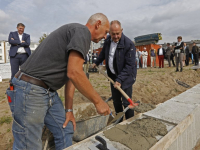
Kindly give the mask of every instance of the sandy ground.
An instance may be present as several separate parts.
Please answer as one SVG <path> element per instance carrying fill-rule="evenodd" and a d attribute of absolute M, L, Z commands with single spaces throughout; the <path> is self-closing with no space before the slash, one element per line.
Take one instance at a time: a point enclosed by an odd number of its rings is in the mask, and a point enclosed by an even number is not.
<path fill-rule="evenodd" d="M 179 85 L 174 81 L 177 79 L 184 82 L 192 87 L 200 83 L 200 70 L 196 71 L 190 69 L 192 66 L 184 67 L 183 72 L 175 72 L 175 67 L 169 68 L 165 68 L 161 69 L 155 68 L 139 69 L 136 82 L 133 86 L 133 95 L 132 97 L 133 101 L 139 100 L 145 103 L 155 104 L 156 105 L 165 101 L 187 90 L 188 89 Z M 0 83 L 0 142 L 0 150 L 6 150 L 6 149 L 10 150 L 12 147 L 13 140 L 11 127 L 11 123 L 9 120 L 11 116 L 11 112 L 10 112 L 6 96 L 5 91 L 8 86 L 8 79 L 4 79 L 2 83 Z M 90 73 L 90 81 L 93 86 L 104 100 L 105 100 L 111 96 L 110 88 L 110 84 L 106 78 L 102 75 L 97 73 Z M 74 98 L 74 104 L 77 104 L 89 102 L 87 99 L 76 90 Z M 64 99 L 64 87 L 58 91 L 58 92 L 62 100 Z M 199 143 L 194 150 L 200 150 L 200 141 Z M 112 102 L 108 102 L 109 106 L 114 110 Z"/>

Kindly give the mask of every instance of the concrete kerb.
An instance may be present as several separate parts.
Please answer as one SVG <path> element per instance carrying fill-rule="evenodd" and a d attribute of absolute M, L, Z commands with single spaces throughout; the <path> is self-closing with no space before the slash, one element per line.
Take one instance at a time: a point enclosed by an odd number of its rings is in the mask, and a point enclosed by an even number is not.
<path fill-rule="evenodd" d="M 164 149 L 171 150 L 191 150 L 195 145 L 197 141 L 200 137 L 200 118 L 199 120 L 200 112 L 200 83 L 194 87 L 169 100 L 163 103 L 158 105 L 155 109 L 147 112 L 143 114 L 139 114 L 129 119 L 124 121 L 119 124 L 124 124 L 131 123 L 137 119 L 140 119 L 147 116 L 159 119 L 167 125 L 168 134 L 163 137 L 161 136 L 157 136 L 158 142 L 149 150 L 166 150 Z M 95 136 L 97 135 L 101 136 L 110 144 L 119 149 L 123 149 L 127 150 L 130 149 L 121 144 L 116 142 L 110 141 L 103 136 L 103 131 L 93 136 L 73 145 L 65 150 L 89 150 L 89 146 L 92 144 L 96 144 Z"/>
<path fill-rule="evenodd" d="M 200 137 L 200 132 L 198 131 L 200 128 L 200 121 L 197 121 L 197 116 L 199 116 L 200 114 L 200 105 L 198 105 L 189 115 L 176 126 L 166 135 L 155 144 L 150 150 L 190 150 L 194 147 L 197 141 Z"/>

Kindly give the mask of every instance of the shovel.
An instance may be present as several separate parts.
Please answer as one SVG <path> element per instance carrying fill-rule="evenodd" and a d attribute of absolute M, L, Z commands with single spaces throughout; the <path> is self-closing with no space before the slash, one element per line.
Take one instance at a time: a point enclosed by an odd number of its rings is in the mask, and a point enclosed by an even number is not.
<path fill-rule="evenodd" d="M 121 94 L 125 97 L 132 107 L 138 106 L 139 104 L 139 102 L 135 103 L 134 103 L 128 95 L 118 86 L 116 88 L 119 90 Z M 129 108 L 130 107 L 126 107 L 123 112 L 118 113 L 116 117 L 112 120 L 111 121 L 109 124 L 113 123 L 114 121 L 116 125 L 124 115 L 125 113 Z M 101 74 L 103 74 L 114 86 L 115 83 L 112 79 L 107 76 L 103 71 L 99 69 L 100 68 L 96 66 L 96 67 Z"/>
<path fill-rule="evenodd" d="M 114 124 L 112 125 L 114 125 L 118 124 L 125 114 L 128 109 L 133 109 L 136 107 L 132 108 L 126 107 L 123 112 L 118 113 L 115 118 L 108 123 L 108 125 Z M 138 104 L 139 106 L 140 102 L 141 101 L 137 101 L 137 102 L 133 104 Z"/>

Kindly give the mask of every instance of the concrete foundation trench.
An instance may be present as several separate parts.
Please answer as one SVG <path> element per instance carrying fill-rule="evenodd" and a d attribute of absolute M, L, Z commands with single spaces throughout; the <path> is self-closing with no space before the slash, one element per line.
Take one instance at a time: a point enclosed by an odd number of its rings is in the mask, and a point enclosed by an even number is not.
<path fill-rule="evenodd" d="M 144 113 L 142 111 L 138 114 L 130 119 L 126 120 L 119 124 L 103 130 L 94 135 L 75 144 L 64 150 L 99 150 L 95 147 L 101 143 L 95 139 L 97 135 L 101 137 L 106 141 L 108 149 L 127 150 L 165 150 L 191 150 L 194 148 L 197 141 L 200 137 L 200 118 L 199 120 L 200 112 L 200 83 L 192 88 L 184 92 L 177 96 L 172 98 L 167 101 L 156 106 L 156 108 L 148 111 Z"/>

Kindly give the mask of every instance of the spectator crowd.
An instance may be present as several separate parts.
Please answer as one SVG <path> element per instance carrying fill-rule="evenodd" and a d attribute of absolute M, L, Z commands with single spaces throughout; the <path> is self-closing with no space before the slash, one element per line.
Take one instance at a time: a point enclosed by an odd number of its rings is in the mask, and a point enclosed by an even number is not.
<path fill-rule="evenodd" d="M 136 59 L 137 69 L 142 68 L 146 69 L 147 67 L 147 63 L 149 58 L 150 60 L 150 65 L 151 69 L 152 67 L 156 68 L 156 59 L 158 59 L 159 64 L 158 68 L 164 68 L 164 59 L 166 59 L 168 63 L 168 68 L 173 67 L 171 66 L 176 67 L 176 72 L 180 71 L 181 72 L 183 71 L 183 67 L 186 66 L 188 66 L 191 59 L 193 65 L 198 66 L 199 64 L 199 52 L 200 54 L 199 47 L 195 44 L 197 43 L 193 42 L 193 46 L 191 50 L 189 48 L 186 43 L 182 41 L 182 37 L 180 36 L 178 36 L 177 41 L 174 45 L 170 45 L 170 43 L 167 43 L 166 49 L 165 47 L 164 49 L 162 45 L 159 45 L 159 47 L 157 50 L 153 47 L 150 48 L 152 49 L 147 50 L 146 46 L 145 48 L 144 46 L 142 51 L 139 51 L 139 49 L 136 49 Z"/>

